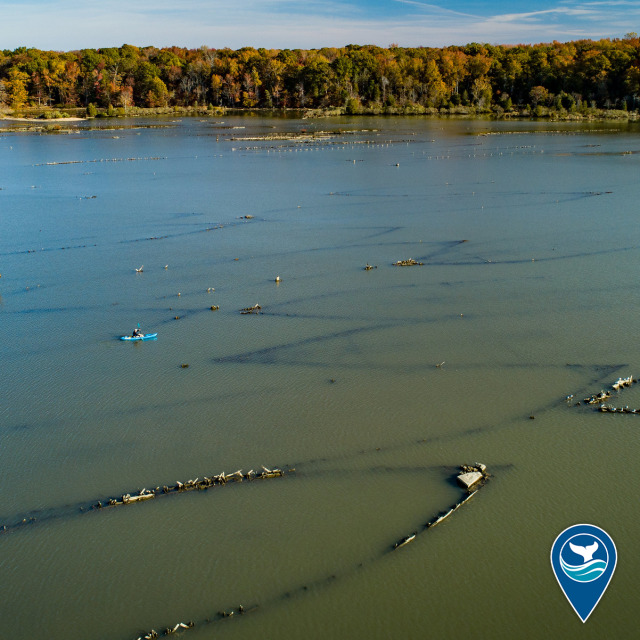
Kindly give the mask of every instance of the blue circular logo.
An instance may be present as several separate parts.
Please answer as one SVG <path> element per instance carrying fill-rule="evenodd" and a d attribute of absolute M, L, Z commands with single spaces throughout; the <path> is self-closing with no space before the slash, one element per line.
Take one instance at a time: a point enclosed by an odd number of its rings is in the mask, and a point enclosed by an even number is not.
<path fill-rule="evenodd" d="M 559 560 L 562 571 L 567 577 L 576 582 L 583 583 L 593 582 L 602 576 L 608 566 L 609 556 L 606 545 L 597 536 L 587 533 L 581 533 L 571 537 L 562 545 L 559 555 Z"/>

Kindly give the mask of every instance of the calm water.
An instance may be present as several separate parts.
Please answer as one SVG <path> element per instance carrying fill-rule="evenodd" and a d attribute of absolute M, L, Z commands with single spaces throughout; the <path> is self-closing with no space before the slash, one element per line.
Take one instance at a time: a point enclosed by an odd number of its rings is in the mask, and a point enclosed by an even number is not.
<path fill-rule="evenodd" d="M 217 119 L 135 120 L 74 125 L 72 132 L 46 135 L 6 127 L 0 134 L 0 465 L 2 481 L 0 525 L 36 517 L 36 523 L 0 534 L 2 633 L 16 640 L 125 640 L 194 619 L 188 638 L 458 638 L 473 633 L 504 639 L 636 637 L 639 514 L 637 488 L 640 418 L 567 406 L 565 395 L 587 396 L 640 369 L 638 176 L 640 129 L 634 125 L 384 119 L 305 120 L 231 116 Z M 549 548 L 560 531 L 580 521 L 602 526 L 618 545 L 619 562 L 609 589 L 585 626 L 572 611 L 550 571 Z M 81 514 L 78 507 L 140 489 L 263 465 L 297 469 L 288 477 L 166 497 L 132 506 Z M 437 528 L 421 533 L 412 544 L 390 555 L 390 546 L 462 496 L 451 479 L 456 464 L 485 462 L 495 477 L 470 503 Z M 138 324 L 159 339 L 139 345 L 118 341 Z M 625 392 L 614 404 L 640 407 L 640 385 Z M 251 615 L 218 620 L 216 613 L 259 604 Z M 409 257 L 425 263 L 408 269 L 391 265 Z M 240 315 L 239 310 L 258 303 L 262 315 Z M 277 138 L 305 131 L 317 136 L 301 140 Z"/>

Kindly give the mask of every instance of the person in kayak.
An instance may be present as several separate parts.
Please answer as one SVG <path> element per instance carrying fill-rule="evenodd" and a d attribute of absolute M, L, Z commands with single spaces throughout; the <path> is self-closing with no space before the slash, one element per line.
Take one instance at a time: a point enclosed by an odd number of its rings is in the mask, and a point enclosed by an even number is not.
<path fill-rule="evenodd" d="M 144 335 L 140 329 L 141 328 L 136 328 L 133 330 L 132 337 L 141 337 Z"/>

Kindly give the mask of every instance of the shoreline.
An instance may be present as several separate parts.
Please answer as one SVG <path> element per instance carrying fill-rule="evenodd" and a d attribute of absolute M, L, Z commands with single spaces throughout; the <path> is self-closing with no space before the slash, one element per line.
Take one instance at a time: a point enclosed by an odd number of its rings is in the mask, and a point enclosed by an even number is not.
<path fill-rule="evenodd" d="M 299 114 L 300 119 L 342 117 L 411 117 L 418 116 L 436 118 L 482 120 L 534 120 L 554 122 L 589 122 L 598 121 L 621 122 L 640 122 L 640 112 L 634 111 L 593 109 L 581 112 L 564 110 L 544 109 L 535 111 L 525 107 L 506 112 L 493 110 L 479 110 L 473 107 L 460 107 L 453 109 L 442 109 L 412 105 L 402 108 L 387 109 L 377 106 L 363 107 L 354 113 L 343 107 L 335 107 L 312 109 L 233 108 L 219 107 L 210 108 L 196 107 L 131 107 L 127 113 L 120 112 L 109 115 L 103 109 L 95 116 L 76 116 L 49 118 L 41 116 L 52 111 L 38 109 L 38 114 L 31 117 L 17 116 L 0 113 L 0 122 L 28 123 L 34 125 L 45 125 L 51 123 L 73 123 L 99 120 L 149 117 L 219 117 L 227 115 L 244 116 L 271 114 L 276 117 L 286 115 Z"/>
<path fill-rule="evenodd" d="M 28 118 L 0 115 L 0 121 L 10 121 L 36 123 L 64 122 L 72 122 L 85 121 L 89 118 L 74 117 L 52 118 L 41 118 L 37 117 L 33 118 Z"/>

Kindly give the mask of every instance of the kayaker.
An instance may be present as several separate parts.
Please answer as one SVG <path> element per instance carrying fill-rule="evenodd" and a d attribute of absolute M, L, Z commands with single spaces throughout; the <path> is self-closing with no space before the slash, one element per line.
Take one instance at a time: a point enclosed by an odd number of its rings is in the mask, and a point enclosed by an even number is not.
<path fill-rule="evenodd" d="M 142 330 L 141 332 L 140 328 L 136 328 L 133 330 L 132 337 L 142 337 L 143 335 Z"/>

